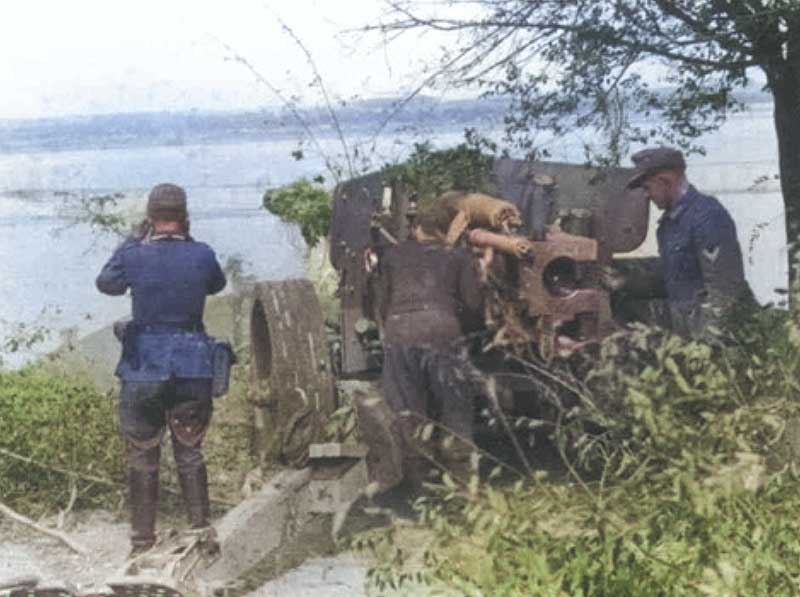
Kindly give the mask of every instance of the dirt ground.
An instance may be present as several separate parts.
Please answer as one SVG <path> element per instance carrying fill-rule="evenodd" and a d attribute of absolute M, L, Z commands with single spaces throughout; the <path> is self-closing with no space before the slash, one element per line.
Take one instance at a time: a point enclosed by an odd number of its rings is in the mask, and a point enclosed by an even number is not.
<path fill-rule="evenodd" d="M 74 552 L 58 540 L 39 533 L 6 519 L 0 520 L 0 585 L 7 579 L 22 576 L 34 576 L 39 578 L 42 584 L 68 584 L 82 591 L 94 586 L 101 586 L 106 579 L 114 576 L 121 569 L 129 549 L 128 528 L 127 522 L 106 511 L 93 511 L 72 516 L 63 529 L 75 542 L 87 548 L 88 554 L 84 556 Z M 54 520 L 39 521 L 43 526 L 53 527 Z"/>
<path fill-rule="evenodd" d="M 105 581 L 120 575 L 129 549 L 128 524 L 126 520 L 106 511 L 94 511 L 73 516 L 63 529 L 75 543 L 87 548 L 88 555 L 77 554 L 57 540 L 6 519 L 0 519 L 0 587 L 5 581 L 24 576 L 33 576 L 40 579 L 40 585 L 65 585 L 76 592 L 87 592 L 91 589 L 102 587 Z M 277 578 L 273 579 L 251 593 L 250 597 L 294 596 L 315 597 L 332 597 L 340 595 L 351 597 L 366 596 L 366 577 L 369 564 L 363 559 L 351 553 L 322 558 L 312 558 Z M 53 527 L 55 519 L 37 521 L 44 526 Z"/>
<path fill-rule="evenodd" d="M 88 549 L 88 556 L 79 555 L 57 540 L 5 519 L 0 519 L 0 587 L 5 581 L 22 576 L 34 576 L 40 578 L 40 585 L 66 585 L 77 593 L 84 593 L 103 586 L 105 581 L 119 576 L 129 549 L 128 525 L 125 519 L 106 511 L 93 511 L 74 515 L 65 525 L 64 530 L 73 541 Z M 328 556 L 313 556 L 249 592 L 243 597 L 366 597 L 379 594 L 388 597 L 428 597 L 432 595 L 455 595 L 440 587 L 434 588 L 414 585 L 396 590 L 374 591 L 368 587 L 368 572 L 373 562 L 363 554 L 346 551 Z M 400 527 L 397 539 L 411 549 L 424 543 L 422 529 L 411 527 Z M 54 526 L 54 518 L 36 522 L 49 527 Z"/>

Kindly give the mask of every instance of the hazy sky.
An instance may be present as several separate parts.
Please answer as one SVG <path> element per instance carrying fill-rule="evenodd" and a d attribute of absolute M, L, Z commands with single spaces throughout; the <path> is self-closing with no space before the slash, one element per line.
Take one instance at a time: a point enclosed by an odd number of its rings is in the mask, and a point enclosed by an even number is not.
<path fill-rule="evenodd" d="M 0 29 L 0 118 L 32 117 L 142 110 L 253 108 L 277 103 L 275 96 L 242 65 L 228 59 L 232 55 L 222 44 L 229 44 L 275 86 L 288 93 L 319 101 L 318 90 L 308 88 L 313 76 L 303 52 L 279 24 L 282 19 L 306 45 L 334 95 L 344 98 L 403 93 L 419 80 L 422 64 L 436 55 L 437 41 L 432 36 L 406 37 L 386 48 L 377 36 L 341 35 L 345 31 L 373 21 L 386 10 L 381 0 L 228 0 L 25 0 L 6 5 Z"/>

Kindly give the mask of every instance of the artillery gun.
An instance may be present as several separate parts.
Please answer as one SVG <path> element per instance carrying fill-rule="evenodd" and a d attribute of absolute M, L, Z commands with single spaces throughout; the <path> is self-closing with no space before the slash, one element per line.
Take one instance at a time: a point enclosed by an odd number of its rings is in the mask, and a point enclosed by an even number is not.
<path fill-rule="evenodd" d="M 541 387 L 520 375 L 507 353 L 533 353 L 547 363 L 601 340 L 627 321 L 663 323 L 664 301 L 614 297 L 601 283 L 601 272 L 609 265 L 635 277 L 655 267 L 655 259 L 617 259 L 617 255 L 634 252 L 646 239 L 650 207 L 642 191 L 626 189 L 632 170 L 623 168 L 592 168 L 574 164 L 526 161 L 504 158 L 493 161 L 487 180 L 492 195 L 515 207 L 517 227 L 495 226 L 495 232 L 479 227 L 463 235 L 472 247 L 493 247 L 496 253 L 492 273 L 495 283 L 488 297 L 482 346 L 473 360 L 493 381 L 504 412 L 529 416 L 538 412 Z M 331 233 L 331 262 L 340 275 L 341 325 L 341 378 L 359 381 L 339 382 L 340 387 L 357 385 L 359 390 L 353 397 L 360 423 L 360 431 L 369 445 L 382 447 L 370 451 L 367 460 L 371 480 L 381 483 L 381 458 L 396 458 L 399 447 L 391 445 L 386 407 L 363 397 L 379 395 L 380 353 L 380 254 L 383 247 L 408 238 L 416 212 L 416 190 L 402 180 L 387 181 L 383 172 L 375 172 L 341 183 L 335 190 Z"/>
<path fill-rule="evenodd" d="M 663 301 L 613 297 L 600 283 L 601 268 L 611 265 L 634 275 L 652 268 L 654 259 L 616 259 L 617 255 L 634 252 L 646 239 L 650 207 L 642 192 L 625 188 L 633 171 L 623 168 L 592 168 L 581 165 L 502 158 L 492 161 L 487 181 L 493 195 L 513 205 L 519 216 L 519 229 L 494 232 L 523 250 L 498 254 L 494 271 L 503 288 L 487 301 L 485 346 L 494 347 L 478 356 L 477 365 L 495 380 L 505 409 L 522 414 L 536 408 L 540 387 L 521 379 L 505 356 L 509 349 L 533 350 L 547 361 L 604 338 L 623 322 L 635 320 L 661 324 L 664 311 Z M 330 262 L 339 274 L 338 297 L 341 305 L 336 355 L 330 354 L 318 298 L 308 280 L 258 283 L 244 310 L 250 312 L 252 391 L 255 408 L 255 433 L 263 461 L 281 461 L 298 467 L 307 464 L 310 446 L 321 439 L 323 425 L 343 401 L 338 398 L 348 394 L 357 414 L 358 428 L 366 444 L 373 447 L 365 456 L 369 480 L 381 484 L 381 460 L 399 458 L 387 427 L 386 406 L 380 398 L 381 349 L 379 252 L 388 245 L 408 238 L 416 211 L 416 190 L 402 180 L 389 180 L 382 170 L 339 183 L 334 191 L 330 241 Z M 361 460 L 350 453 L 325 456 L 325 449 L 317 457 L 313 477 L 333 501 L 346 502 L 355 492 L 337 493 L 325 481 L 346 478 L 352 490 L 364 476 Z M 474 245 L 496 242 L 489 231 L 477 229 L 469 233 Z"/>
<path fill-rule="evenodd" d="M 625 189 L 632 171 L 621 168 L 600 169 L 561 163 L 524 161 L 505 158 L 493 161 L 489 183 L 495 196 L 517 207 L 521 226 L 513 234 L 506 230 L 499 235 L 475 229 L 469 237 L 473 245 L 492 245 L 502 252 L 494 271 L 509 290 L 501 297 L 493 296 L 487 311 L 487 323 L 496 346 L 529 345 L 548 361 L 559 351 L 559 339 L 570 348 L 600 339 L 615 329 L 615 321 L 646 318 L 641 305 L 615 303 L 600 282 L 600 273 L 605 266 L 618 265 L 614 255 L 633 252 L 644 242 L 648 227 L 649 205 L 641 191 Z M 331 262 L 341 275 L 340 294 L 342 305 L 341 330 L 342 337 L 341 376 L 367 378 L 380 369 L 380 360 L 369 335 L 379 331 L 378 318 L 380 299 L 372 255 L 388 244 L 407 238 L 415 212 L 415 191 L 400 181 L 388 185 L 380 171 L 341 183 L 335 191 L 331 239 Z M 626 271 L 646 269 L 653 261 L 626 259 L 621 266 Z"/>

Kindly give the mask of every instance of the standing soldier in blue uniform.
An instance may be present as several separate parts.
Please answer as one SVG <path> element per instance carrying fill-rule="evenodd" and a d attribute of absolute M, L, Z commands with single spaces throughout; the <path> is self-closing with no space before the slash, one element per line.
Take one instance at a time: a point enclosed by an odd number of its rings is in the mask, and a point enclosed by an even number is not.
<path fill-rule="evenodd" d="M 757 304 L 744 275 L 743 260 L 734 222 L 728 212 L 715 197 L 702 194 L 687 181 L 684 155 L 674 148 L 659 147 L 641 150 L 631 157 L 637 171 L 628 184 L 629 189 L 642 187 L 648 198 L 664 213 L 658 223 L 657 236 L 661 266 L 663 291 L 668 301 L 672 330 L 685 338 L 698 339 L 710 339 L 711 326 L 722 330 L 732 314 L 740 308 L 750 309 Z"/>
<path fill-rule="evenodd" d="M 132 556 L 147 550 L 155 543 L 155 524 L 158 507 L 160 445 L 165 429 L 169 428 L 178 473 L 191 527 L 205 530 L 209 525 L 209 504 L 207 476 L 201 445 L 212 415 L 212 339 L 205 334 L 203 323 L 205 297 L 223 290 L 226 280 L 212 248 L 189 237 L 185 190 L 173 184 L 159 184 L 150 191 L 147 206 L 146 233 L 128 239 L 116 250 L 97 278 L 96 287 L 105 294 L 122 295 L 130 289 L 132 301 L 132 321 L 124 328 L 122 356 L 115 373 L 122 381 L 119 405 L 120 428 L 126 440 L 131 524 Z"/>

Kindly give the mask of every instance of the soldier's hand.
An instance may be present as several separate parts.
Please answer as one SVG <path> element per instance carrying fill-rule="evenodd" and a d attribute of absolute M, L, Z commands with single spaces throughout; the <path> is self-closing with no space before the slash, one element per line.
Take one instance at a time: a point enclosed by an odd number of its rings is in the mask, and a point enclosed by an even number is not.
<path fill-rule="evenodd" d="M 483 253 L 478 260 L 478 267 L 480 279 L 482 283 L 486 283 L 488 279 L 489 267 L 490 269 L 494 256 L 494 251 L 492 247 L 485 247 Z"/>
<path fill-rule="evenodd" d="M 129 234 L 128 237 L 129 240 L 135 240 L 139 241 L 144 239 L 149 233 L 151 229 L 151 224 L 150 220 L 145 218 L 140 223 L 133 225 Z"/>

